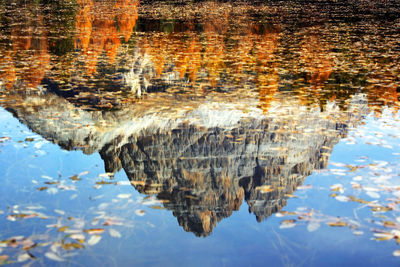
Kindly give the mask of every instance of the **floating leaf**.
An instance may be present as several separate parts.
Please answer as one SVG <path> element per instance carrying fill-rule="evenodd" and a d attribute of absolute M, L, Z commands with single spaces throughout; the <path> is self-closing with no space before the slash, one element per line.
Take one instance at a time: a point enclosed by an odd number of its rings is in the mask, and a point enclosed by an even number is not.
<path fill-rule="evenodd" d="M 56 209 L 54 211 L 59 214 L 61 215 L 65 215 L 65 211 L 60 210 Z"/>
<path fill-rule="evenodd" d="M 38 191 L 43 191 L 48 189 L 48 187 L 45 186 L 37 188 Z"/>
<path fill-rule="evenodd" d="M 45 256 L 48 258 L 55 261 L 61 262 L 65 260 L 66 259 L 64 259 L 61 257 L 52 252 L 47 252 L 46 251 Z"/>
<path fill-rule="evenodd" d="M 63 226 L 65 227 L 60 227 L 58 228 L 58 232 L 64 232 L 69 229 L 69 226 Z"/>
<path fill-rule="evenodd" d="M 335 199 L 341 202 L 348 202 L 349 200 L 349 198 L 345 196 L 341 195 L 337 196 L 336 195 Z"/>
<path fill-rule="evenodd" d="M 100 234 L 104 232 L 104 229 L 102 228 L 94 228 L 90 229 L 87 229 L 83 231 L 91 235 L 96 234 Z"/>
<path fill-rule="evenodd" d="M 334 222 L 329 222 L 328 225 L 332 227 L 344 227 L 348 225 L 348 223 L 341 221 L 338 221 Z"/>
<path fill-rule="evenodd" d="M 79 176 L 78 175 L 74 175 L 69 178 L 70 179 L 74 181 L 80 181 L 83 179 L 79 178 Z"/>
<path fill-rule="evenodd" d="M 19 255 L 18 254 L 17 261 L 19 262 L 23 262 L 28 260 L 32 258 L 31 257 L 28 253 L 23 253 Z"/>
<path fill-rule="evenodd" d="M 119 194 L 117 197 L 121 199 L 126 199 L 131 197 L 131 194 Z"/>
<path fill-rule="evenodd" d="M 145 215 L 145 211 L 141 209 L 139 209 L 135 211 L 135 214 L 139 216 L 144 216 Z"/>
<path fill-rule="evenodd" d="M 347 198 L 351 201 L 360 203 L 364 204 L 368 204 L 369 202 L 365 200 L 352 196 L 350 196 Z"/>
<path fill-rule="evenodd" d="M 70 238 L 75 240 L 80 241 L 85 239 L 85 235 L 83 234 L 75 233 L 77 234 L 72 234 L 69 236 Z"/>
<path fill-rule="evenodd" d="M 289 220 L 285 220 L 281 221 L 280 228 L 283 229 L 288 228 L 292 228 L 296 226 L 296 220 L 292 219 L 287 219 Z"/>
<path fill-rule="evenodd" d="M 353 234 L 359 236 L 359 235 L 363 235 L 365 233 L 362 231 L 353 231 Z"/>
<path fill-rule="evenodd" d="M 371 191 L 367 191 L 366 194 L 372 198 L 376 198 L 376 199 L 380 198 L 380 195 L 378 193 Z"/>
<path fill-rule="evenodd" d="M 61 242 L 61 246 L 63 249 L 68 251 L 74 249 L 82 249 L 84 247 L 81 242 L 77 243 L 75 242 L 67 243 Z"/>
<path fill-rule="evenodd" d="M 393 256 L 400 257 L 400 249 L 398 250 L 393 251 Z"/>
<path fill-rule="evenodd" d="M 121 238 L 122 236 L 117 230 L 110 228 L 109 231 L 110 236 L 117 238 Z"/>
<path fill-rule="evenodd" d="M 115 182 L 111 182 L 102 180 L 101 181 L 97 181 L 96 184 L 97 185 L 110 185 L 115 184 Z"/>
<path fill-rule="evenodd" d="M 383 206 L 373 206 L 371 209 L 372 211 L 377 212 L 386 212 L 392 210 L 392 208 Z"/>
<path fill-rule="evenodd" d="M 153 205 L 148 207 L 151 207 L 149 208 L 161 210 L 166 209 L 164 207 L 156 205 Z"/>
<path fill-rule="evenodd" d="M 375 238 L 373 238 L 373 240 L 380 241 L 384 241 L 389 240 L 394 238 L 394 236 L 390 233 L 384 232 L 380 232 L 382 233 L 374 233 Z"/>
<path fill-rule="evenodd" d="M 93 235 L 93 237 L 92 235 L 88 241 L 88 245 L 92 245 L 91 246 L 95 245 L 100 241 L 102 237 L 99 235 Z"/>
<path fill-rule="evenodd" d="M 45 184 L 50 185 L 58 184 L 61 182 L 57 181 L 50 181 L 52 182 L 48 181 L 50 182 L 45 182 Z M 40 191 L 41 191 L 41 190 L 40 189 Z"/>

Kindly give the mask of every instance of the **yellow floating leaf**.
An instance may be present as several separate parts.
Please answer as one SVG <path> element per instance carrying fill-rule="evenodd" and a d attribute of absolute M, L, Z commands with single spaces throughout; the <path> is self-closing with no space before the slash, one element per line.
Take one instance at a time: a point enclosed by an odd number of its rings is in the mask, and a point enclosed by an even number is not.
<path fill-rule="evenodd" d="M 78 181 L 83 180 L 77 176 L 79 175 L 74 175 L 69 178 L 70 179 L 74 181 Z"/>
<path fill-rule="evenodd" d="M 166 209 L 164 207 L 156 205 L 153 205 L 149 207 L 153 209 L 157 209 L 161 210 Z"/>
<path fill-rule="evenodd" d="M 66 226 L 58 228 L 58 232 L 64 232 L 69 229 L 69 226 Z"/>
<path fill-rule="evenodd" d="M 334 222 L 329 222 L 328 225 L 332 227 L 344 227 L 348 225 L 348 223 L 341 221 L 338 221 Z"/>
<path fill-rule="evenodd" d="M 104 232 L 104 229 L 102 228 L 94 228 L 90 229 L 85 229 L 84 232 L 85 232 L 92 235 L 93 234 L 100 234 Z"/>
<path fill-rule="evenodd" d="M 48 187 L 45 186 L 37 188 L 38 191 L 43 191 L 48 189 Z"/>

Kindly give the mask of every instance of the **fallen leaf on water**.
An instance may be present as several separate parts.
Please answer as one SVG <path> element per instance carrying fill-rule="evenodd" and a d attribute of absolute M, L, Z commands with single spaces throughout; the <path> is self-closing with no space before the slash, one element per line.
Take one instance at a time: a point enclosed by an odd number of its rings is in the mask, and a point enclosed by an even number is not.
<path fill-rule="evenodd" d="M 287 219 L 289 220 L 285 220 L 281 221 L 281 223 L 280 228 L 283 229 L 288 228 L 292 228 L 296 226 L 296 220 L 292 219 Z"/>
<path fill-rule="evenodd" d="M 92 235 L 88 241 L 88 245 L 92 245 L 91 246 L 96 244 L 101 240 L 101 236 L 99 235 L 93 235 L 93 237 Z"/>
<path fill-rule="evenodd" d="M 96 185 L 111 185 L 116 183 L 114 182 L 108 182 L 103 180 L 102 181 L 98 181 L 97 180 Z"/>
<path fill-rule="evenodd" d="M 63 226 L 65 227 L 60 227 L 58 228 L 58 232 L 64 232 L 69 229 L 69 226 Z"/>
<path fill-rule="evenodd" d="M 351 201 L 360 203 L 364 204 L 368 204 L 369 202 L 365 200 L 358 198 L 354 196 L 350 196 L 347 198 Z"/>
<path fill-rule="evenodd" d="M 65 260 L 61 257 L 52 252 L 48 252 L 44 254 L 46 255 L 45 256 L 50 259 L 52 260 L 61 262 Z"/>
<path fill-rule="evenodd" d="M 32 258 L 31 257 L 28 253 L 24 253 L 19 255 L 18 254 L 17 261 L 19 262 L 23 262 Z"/>
<path fill-rule="evenodd" d="M 90 229 L 87 229 L 83 231 L 91 235 L 94 234 L 100 234 L 104 232 L 104 229 L 102 228 L 94 228 Z"/>
<path fill-rule="evenodd" d="M 65 215 L 65 212 L 61 210 L 55 209 L 54 211 L 59 214 L 61 215 Z"/>
<path fill-rule="evenodd" d="M 390 207 L 380 206 L 375 206 L 371 207 L 371 210 L 375 212 L 384 212 L 392 210 Z"/>
<path fill-rule="evenodd" d="M 329 222 L 328 225 L 334 227 L 343 227 L 348 225 L 348 223 L 341 221 L 338 221 L 334 222 Z"/>
<path fill-rule="evenodd" d="M 161 210 L 166 209 L 164 207 L 156 205 L 152 205 L 151 207 L 150 205 L 150 208 L 155 209 Z"/>
<path fill-rule="evenodd" d="M 38 191 L 43 191 L 49 188 L 45 186 L 44 186 L 42 187 L 37 188 Z"/>
<path fill-rule="evenodd" d="M 70 238 L 75 240 L 80 241 L 85 239 L 85 235 L 84 234 L 80 234 L 79 233 L 75 234 L 72 234 L 69 236 Z"/>
<path fill-rule="evenodd" d="M 110 228 L 109 231 L 110 236 L 117 238 L 121 238 L 122 235 L 117 230 Z"/>
<path fill-rule="evenodd" d="M 335 197 L 335 199 L 341 202 L 348 202 L 349 200 L 349 198 L 345 196 L 341 195 L 339 195 Z"/>
<path fill-rule="evenodd" d="M 26 219 L 38 217 L 38 214 L 34 213 L 30 214 L 26 214 L 22 213 L 23 214 L 12 214 L 8 216 L 7 215 L 7 219 L 11 221 L 15 221 L 17 219 Z"/>
<path fill-rule="evenodd" d="M 59 184 L 59 181 L 53 181 L 49 182 L 45 182 L 45 184 L 50 185 Z"/>
<path fill-rule="evenodd" d="M 394 238 L 394 236 L 390 233 L 386 232 L 382 232 L 380 233 L 374 233 L 374 236 L 373 240 L 380 241 L 384 241 L 389 240 Z"/>
<path fill-rule="evenodd" d="M 398 250 L 393 251 L 393 256 L 399 257 L 400 255 L 400 249 Z"/>
<path fill-rule="evenodd" d="M 131 194 L 120 194 L 118 195 L 117 196 L 117 197 L 122 199 L 126 199 L 131 197 Z"/>
<path fill-rule="evenodd" d="M 85 247 L 80 243 L 73 242 L 69 243 L 65 243 L 63 242 L 62 241 L 61 246 L 63 249 L 68 251 L 74 249 L 81 249 Z"/>
<path fill-rule="evenodd" d="M 74 181 L 78 181 L 83 180 L 77 176 L 79 175 L 74 175 L 69 178 L 70 179 Z"/>
<path fill-rule="evenodd" d="M 137 211 L 136 209 L 135 214 L 139 216 L 144 216 L 145 215 L 145 211 L 140 209 L 138 210 Z"/>
<path fill-rule="evenodd" d="M 83 176 L 89 174 L 89 171 L 86 171 L 79 173 L 78 176 Z"/>
<path fill-rule="evenodd" d="M 389 221 L 383 221 L 383 225 L 386 227 L 391 228 L 397 228 L 398 226 L 395 222 Z"/>
<path fill-rule="evenodd" d="M 375 199 L 380 198 L 380 195 L 377 193 L 373 191 L 367 191 L 366 194 L 372 198 L 377 198 Z"/>
<path fill-rule="evenodd" d="M 362 231 L 353 231 L 353 234 L 356 235 L 362 235 L 365 233 Z"/>

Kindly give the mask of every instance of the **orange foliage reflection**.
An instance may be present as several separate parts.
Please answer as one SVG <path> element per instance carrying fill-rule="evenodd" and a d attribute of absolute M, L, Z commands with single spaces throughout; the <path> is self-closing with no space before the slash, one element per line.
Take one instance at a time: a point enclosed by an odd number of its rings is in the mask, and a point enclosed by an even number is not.
<path fill-rule="evenodd" d="M 138 17 L 137 9 L 139 0 L 123 0 L 99 2 L 94 3 L 93 0 L 78 0 L 79 8 L 76 18 L 76 24 L 77 36 L 75 42 L 76 47 L 81 50 L 88 75 L 94 74 L 97 69 L 98 57 L 105 51 L 110 64 L 114 63 L 118 50 L 121 44 L 121 37 L 127 42 L 131 36 Z"/>
<path fill-rule="evenodd" d="M 0 61 L 0 78 L 5 84 L 6 90 L 11 90 L 18 80 L 22 80 L 19 86 L 31 88 L 35 88 L 40 84 L 46 73 L 50 68 L 50 55 L 48 52 L 47 33 L 43 25 L 43 17 L 40 15 L 34 18 L 27 13 L 26 19 L 30 19 L 24 24 L 18 24 L 12 25 L 11 34 L 12 49 L 7 51 L 3 51 L 3 57 Z"/>

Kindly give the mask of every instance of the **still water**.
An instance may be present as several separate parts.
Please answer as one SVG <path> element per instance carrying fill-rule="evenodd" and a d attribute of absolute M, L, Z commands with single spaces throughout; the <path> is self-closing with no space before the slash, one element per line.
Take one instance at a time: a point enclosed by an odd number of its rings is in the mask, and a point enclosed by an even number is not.
<path fill-rule="evenodd" d="M 1 1 L 0 15 L 0 264 L 82 266 L 170 266 L 183 265 L 206 266 L 355 266 L 398 266 L 400 262 L 400 124 L 399 104 L 400 5 L 395 1 L 362 1 L 330 4 L 316 1 L 291 1 L 264 3 L 168 2 L 125 0 L 109 1 L 73 0 L 69 1 Z"/>

